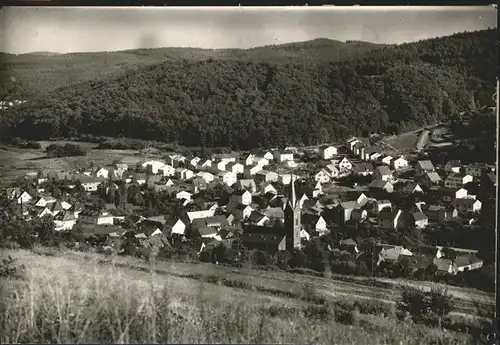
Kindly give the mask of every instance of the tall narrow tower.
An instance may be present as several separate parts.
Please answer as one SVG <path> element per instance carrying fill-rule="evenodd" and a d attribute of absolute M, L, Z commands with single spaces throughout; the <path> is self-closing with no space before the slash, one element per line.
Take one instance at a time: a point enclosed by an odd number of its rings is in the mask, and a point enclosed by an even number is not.
<path fill-rule="evenodd" d="M 297 201 L 295 190 L 295 180 L 292 172 L 291 177 L 291 190 L 289 198 L 285 210 L 285 220 L 284 224 L 286 232 L 287 241 L 286 248 L 288 250 L 292 250 L 296 248 L 300 248 L 301 244 L 300 233 L 302 228 L 301 221 L 301 213 L 300 202 Z"/>

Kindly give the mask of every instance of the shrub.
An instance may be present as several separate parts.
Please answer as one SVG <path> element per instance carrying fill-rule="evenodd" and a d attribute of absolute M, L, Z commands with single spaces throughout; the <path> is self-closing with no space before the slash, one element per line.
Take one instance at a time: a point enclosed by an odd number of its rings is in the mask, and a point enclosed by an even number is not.
<path fill-rule="evenodd" d="M 411 287 L 404 287 L 400 301 L 397 304 L 398 316 L 400 319 L 405 318 L 408 314 L 414 322 L 437 326 L 439 324 L 440 320 L 452 310 L 452 297 L 448 295 L 446 288 L 434 286 L 428 291 Z"/>
<path fill-rule="evenodd" d="M 5 278 L 18 277 L 21 272 L 21 271 L 25 269 L 25 265 L 16 265 L 16 259 L 12 258 L 10 255 L 5 259 L 3 259 L 0 265 L 0 276 L 1 278 Z"/>
<path fill-rule="evenodd" d="M 54 144 L 49 145 L 46 149 L 47 154 L 52 157 L 56 157 L 79 156 L 85 156 L 87 153 L 87 151 L 79 145 L 75 144 L 68 143 L 64 145 Z"/>

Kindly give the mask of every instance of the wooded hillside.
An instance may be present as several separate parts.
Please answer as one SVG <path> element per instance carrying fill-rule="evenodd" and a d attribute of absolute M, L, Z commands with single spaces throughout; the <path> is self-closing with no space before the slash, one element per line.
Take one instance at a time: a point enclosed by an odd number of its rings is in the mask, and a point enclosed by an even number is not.
<path fill-rule="evenodd" d="M 491 106 L 494 83 L 496 31 L 492 29 L 395 46 L 354 49 L 351 58 L 345 59 L 350 53 L 344 50 L 331 60 L 326 59 L 327 53 L 322 53 L 319 59 L 310 59 L 316 49 L 323 49 L 336 41 L 319 40 L 287 46 L 292 48 L 261 47 L 262 61 L 240 52 L 245 58 L 220 58 L 200 59 L 174 58 L 121 72 L 111 73 L 106 77 L 64 87 L 32 99 L 15 109 L 3 113 L 4 134 L 38 139 L 85 134 L 108 136 L 122 136 L 179 143 L 188 146 L 228 146 L 239 148 L 291 144 L 311 144 L 374 132 L 389 132 L 407 130 L 444 120 L 457 112 L 479 106 Z M 309 50 L 310 54 L 294 53 L 292 59 L 284 58 L 283 51 L 295 48 L 296 53 Z M 282 58 L 271 59 L 274 48 Z"/>

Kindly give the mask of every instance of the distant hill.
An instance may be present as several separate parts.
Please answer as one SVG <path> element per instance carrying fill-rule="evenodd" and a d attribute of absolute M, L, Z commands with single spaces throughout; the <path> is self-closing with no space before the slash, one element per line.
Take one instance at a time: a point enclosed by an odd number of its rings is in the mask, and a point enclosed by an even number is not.
<path fill-rule="evenodd" d="M 143 51 L 149 63 L 123 72 L 61 88 L 32 99 L 14 110 L 5 111 L 2 118 L 4 133 L 37 139 L 84 134 L 108 136 L 122 136 L 180 143 L 187 146 L 228 146 L 239 148 L 289 144 L 310 144 L 341 139 L 351 135 L 361 135 L 372 131 L 389 132 L 412 129 L 448 119 L 459 111 L 481 106 L 491 106 L 494 83 L 496 31 L 485 30 L 400 45 L 366 48 L 369 44 L 357 43 L 361 48 L 345 54 L 345 48 L 353 45 L 323 39 L 275 47 L 271 46 L 245 51 L 216 51 L 207 59 L 206 50 L 187 50 L 198 58 L 187 58 L 185 53 L 154 64 L 151 51 L 146 50 L 134 51 L 137 57 Z M 307 49 L 328 52 L 313 60 L 305 53 Z M 262 61 L 253 61 L 252 51 L 257 51 Z M 270 56 L 286 57 L 278 62 L 271 61 Z M 109 66 L 116 66 L 116 61 L 110 58 Z M 184 51 L 171 49 L 169 54 Z M 271 55 L 275 48 L 279 53 Z M 241 53 L 244 58 L 235 58 Z"/>
<path fill-rule="evenodd" d="M 384 46 L 363 42 L 347 43 L 325 39 L 319 39 L 311 41 L 246 49 L 214 49 L 180 48 L 139 49 L 111 52 L 59 54 L 44 52 L 17 55 L 11 54 L 4 54 L 0 60 L 0 77 L 4 85 L 0 91 L 0 99 L 28 99 L 61 87 L 67 86 L 86 81 L 108 77 L 131 69 L 174 60 L 190 60 L 194 61 L 215 60 L 231 60 L 246 61 L 256 63 L 262 62 L 275 63 L 316 63 L 328 61 L 333 62 L 360 56 L 375 49 L 380 49 Z"/>

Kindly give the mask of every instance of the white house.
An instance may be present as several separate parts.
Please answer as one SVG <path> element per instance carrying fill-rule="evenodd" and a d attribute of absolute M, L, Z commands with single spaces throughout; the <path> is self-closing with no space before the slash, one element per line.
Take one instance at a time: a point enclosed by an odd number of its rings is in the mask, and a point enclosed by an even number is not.
<path fill-rule="evenodd" d="M 394 178 L 393 177 L 391 170 L 386 166 L 378 166 L 374 171 L 373 175 L 375 180 L 386 181 L 390 181 Z"/>
<path fill-rule="evenodd" d="M 219 171 L 226 171 L 226 166 L 231 162 L 224 161 L 220 161 L 215 164 L 216 166 L 216 170 Z"/>
<path fill-rule="evenodd" d="M 51 196 L 41 196 L 34 205 L 36 207 L 43 207 L 47 206 L 47 204 L 51 203 L 56 201 L 56 199 Z"/>
<path fill-rule="evenodd" d="M 26 191 L 23 191 L 17 198 L 17 204 L 25 204 L 29 202 L 32 198 L 31 194 L 30 196 Z"/>
<path fill-rule="evenodd" d="M 277 195 L 277 191 L 273 185 L 269 183 L 264 183 L 261 187 L 260 192 L 261 194 L 272 193 L 276 195 Z"/>
<path fill-rule="evenodd" d="M 444 184 L 446 188 L 451 188 L 453 189 L 460 188 L 466 184 L 473 181 L 473 176 L 465 174 L 461 174 L 451 173 L 446 179 Z"/>
<path fill-rule="evenodd" d="M 82 186 L 86 192 L 93 192 L 97 191 L 98 187 L 101 183 L 101 181 L 86 181 L 81 183 L 82 185 Z"/>
<path fill-rule="evenodd" d="M 360 140 L 354 137 L 347 140 L 347 146 L 349 147 L 350 151 L 353 151 L 355 145 L 360 142 Z"/>
<path fill-rule="evenodd" d="M 335 164 L 330 164 L 326 166 L 326 168 L 328 172 L 330 177 L 333 178 L 338 178 L 340 175 L 340 171 Z"/>
<path fill-rule="evenodd" d="M 175 173 L 176 171 L 174 167 L 169 165 L 164 165 L 160 168 L 158 168 L 158 174 L 162 175 L 163 176 L 169 176 L 167 177 L 175 176 Z"/>
<path fill-rule="evenodd" d="M 286 161 L 292 160 L 292 161 L 294 160 L 294 156 L 293 152 L 287 151 L 276 151 L 275 150 L 274 155 L 275 158 L 278 163 L 282 163 Z"/>
<path fill-rule="evenodd" d="M 210 183 L 214 181 L 215 180 L 215 176 L 209 172 L 201 171 L 202 172 L 198 172 L 196 175 L 204 180 L 205 180 L 206 183 Z"/>
<path fill-rule="evenodd" d="M 242 162 L 245 166 L 249 166 L 254 164 L 254 160 L 256 156 L 257 155 L 251 154 L 253 153 L 249 153 L 245 155 L 243 155 L 241 160 Z"/>
<path fill-rule="evenodd" d="M 332 159 L 332 158 L 338 154 L 338 148 L 334 146 L 325 146 L 327 145 L 320 147 L 320 153 L 323 159 L 328 160 Z"/>
<path fill-rule="evenodd" d="M 230 200 L 231 203 L 234 204 L 251 205 L 252 201 L 252 194 L 247 190 L 238 190 L 231 195 Z"/>
<path fill-rule="evenodd" d="M 225 172 L 220 172 L 218 175 L 219 178 L 222 182 L 231 187 L 233 185 L 237 182 L 237 175 L 232 172 L 223 171 Z"/>
<path fill-rule="evenodd" d="M 377 161 L 381 156 L 382 158 L 382 154 L 378 152 L 376 152 L 372 153 L 369 157 L 369 160 L 373 161 Z"/>
<path fill-rule="evenodd" d="M 226 166 L 226 170 L 231 172 L 235 174 L 243 174 L 244 172 L 244 165 L 240 163 L 233 162 L 229 162 Z"/>
<path fill-rule="evenodd" d="M 389 155 L 388 155 L 383 158 L 382 158 L 381 162 L 386 165 L 391 165 L 391 161 L 393 160 L 393 157 Z"/>
<path fill-rule="evenodd" d="M 194 173 L 192 170 L 183 168 L 179 168 L 177 169 L 176 170 L 176 175 L 178 179 L 183 180 L 188 180 L 194 177 Z"/>
<path fill-rule="evenodd" d="M 352 163 L 346 158 L 348 157 L 345 157 L 339 162 L 338 166 L 341 171 L 348 171 L 352 170 Z"/>
<path fill-rule="evenodd" d="M 272 161 L 274 158 L 274 156 L 272 152 L 270 151 L 263 151 L 262 153 L 262 157 L 268 160 L 268 161 Z"/>
<path fill-rule="evenodd" d="M 399 210 L 384 210 L 386 209 L 379 211 L 378 218 L 378 226 L 383 229 L 397 229 L 399 219 L 402 213 L 402 211 L 398 209 Z"/>
<path fill-rule="evenodd" d="M 293 160 L 287 160 L 282 163 L 285 168 L 292 168 L 292 169 L 297 167 L 298 166 L 297 162 L 296 162 Z"/>
<path fill-rule="evenodd" d="M 402 156 L 398 158 L 393 160 L 392 160 L 391 164 L 395 170 L 400 170 L 408 168 L 408 161 Z"/>
<path fill-rule="evenodd" d="M 201 160 L 202 159 L 198 157 L 194 157 L 189 161 L 189 165 L 190 164 L 195 167 L 197 167 L 198 163 L 199 164 Z"/>
<path fill-rule="evenodd" d="M 207 210 L 197 211 L 187 212 L 187 215 L 190 222 L 191 224 L 195 219 L 204 218 L 213 217 L 215 213 L 215 210 L 213 209 L 209 209 Z"/>
<path fill-rule="evenodd" d="M 108 179 L 109 177 L 109 170 L 101 167 L 101 168 L 98 169 L 95 174 L 97 178 L 103 178 Z"/>
<path fill-rule="evenodd" d="M 76 223 L 76 218 L 73 212 L 65 211 L 63 212 L 59 212 L 54 218 L 54 222 L 55 228 L 54 228 L 56 231 L 71 230 L 74 226 Z"/>
<path fill-rule="evenodd" d="M 254 164 L 258 165 L 262 167 L 268 166 L 270 163 L 270 162 L 267 158 L 261 157 L 255 157 L 254 162 Z"/>
<path fill-rule="evenodd" d="M 264 181 L 267 182 L 274 182 L 278 181 L 279 178 L 277 173 L 270 171 L 264 170 L 262 170 L 255 174 Z"/>
<path fill-rule="evenodd" d="M 186 225 L 180 219 L 172 226 L 171 231 L 172 234 L 183 235 L 185 234 Z"/>
<path fill-rule="evenodd" d="M 457 210 L 459 214 L 464 214 L 470 212 L 478 212 L 481 210 L 482 204 L 479 200 L 474 199 L 470 198 L 457 198 L 453 200 L 453 205 Z"/>
<path fill-rule="evenodd" d="M 247 170 L 246 170 L 250 176 L 256 175 L 259 172 L 263 170 L 261 166 L 257 165 L 256 165 L 252 167 L 247 167 Z"/>
<path fill-rule="evenodd" d="M 142 167 L 150 172 L 154 174 L 156 174 L 158 173 L 158 169 L 162 168 L 165 164 L 165 163 L 159 161 L 153 160 L 149 161 L 147 161 L 143 163 L 142 162 Z"/>
<path fill-rule="evenodd" d="M 181 191 L 176 194 L 176 198 L 179 199 L 184 199 L 190 201 L 191 201 L 192 194 L 186 191 Z"/>
<path fill-rule="evenodd" d="M 86 207 L 79 213 L 78 218 L 78 222 L 85 224 L 94 224 L 98 225 L 105 224 L 110 224 L 110 225 L 114 223 L 114 218 L 112 214 L 99 208 L 91 207 Z"/>
<path fill-rule="evenodd" d="M 200 161 L 201 165 L 200 163 L 200 168 L 203 169 L 210 169 L 212 166 L 212 160 L 210 159 L 205 159 L 202 161 Z"/>
<path fill-rule="evenodd" d="M 317 182 L 323 183 L 321 184 L 328 183 L 330 180 L 330 176 L 328 172 L 324 169 L 322 169 L 322 170 L 315 174 L 314 179 Z"/>
<path fill-rule="evenodd" d="M 231 212 L 237 219 L 242 220 L 249 218 L 253 210 L 250 206 L 241 204 L 240 204 L 233 207 Z"/>

